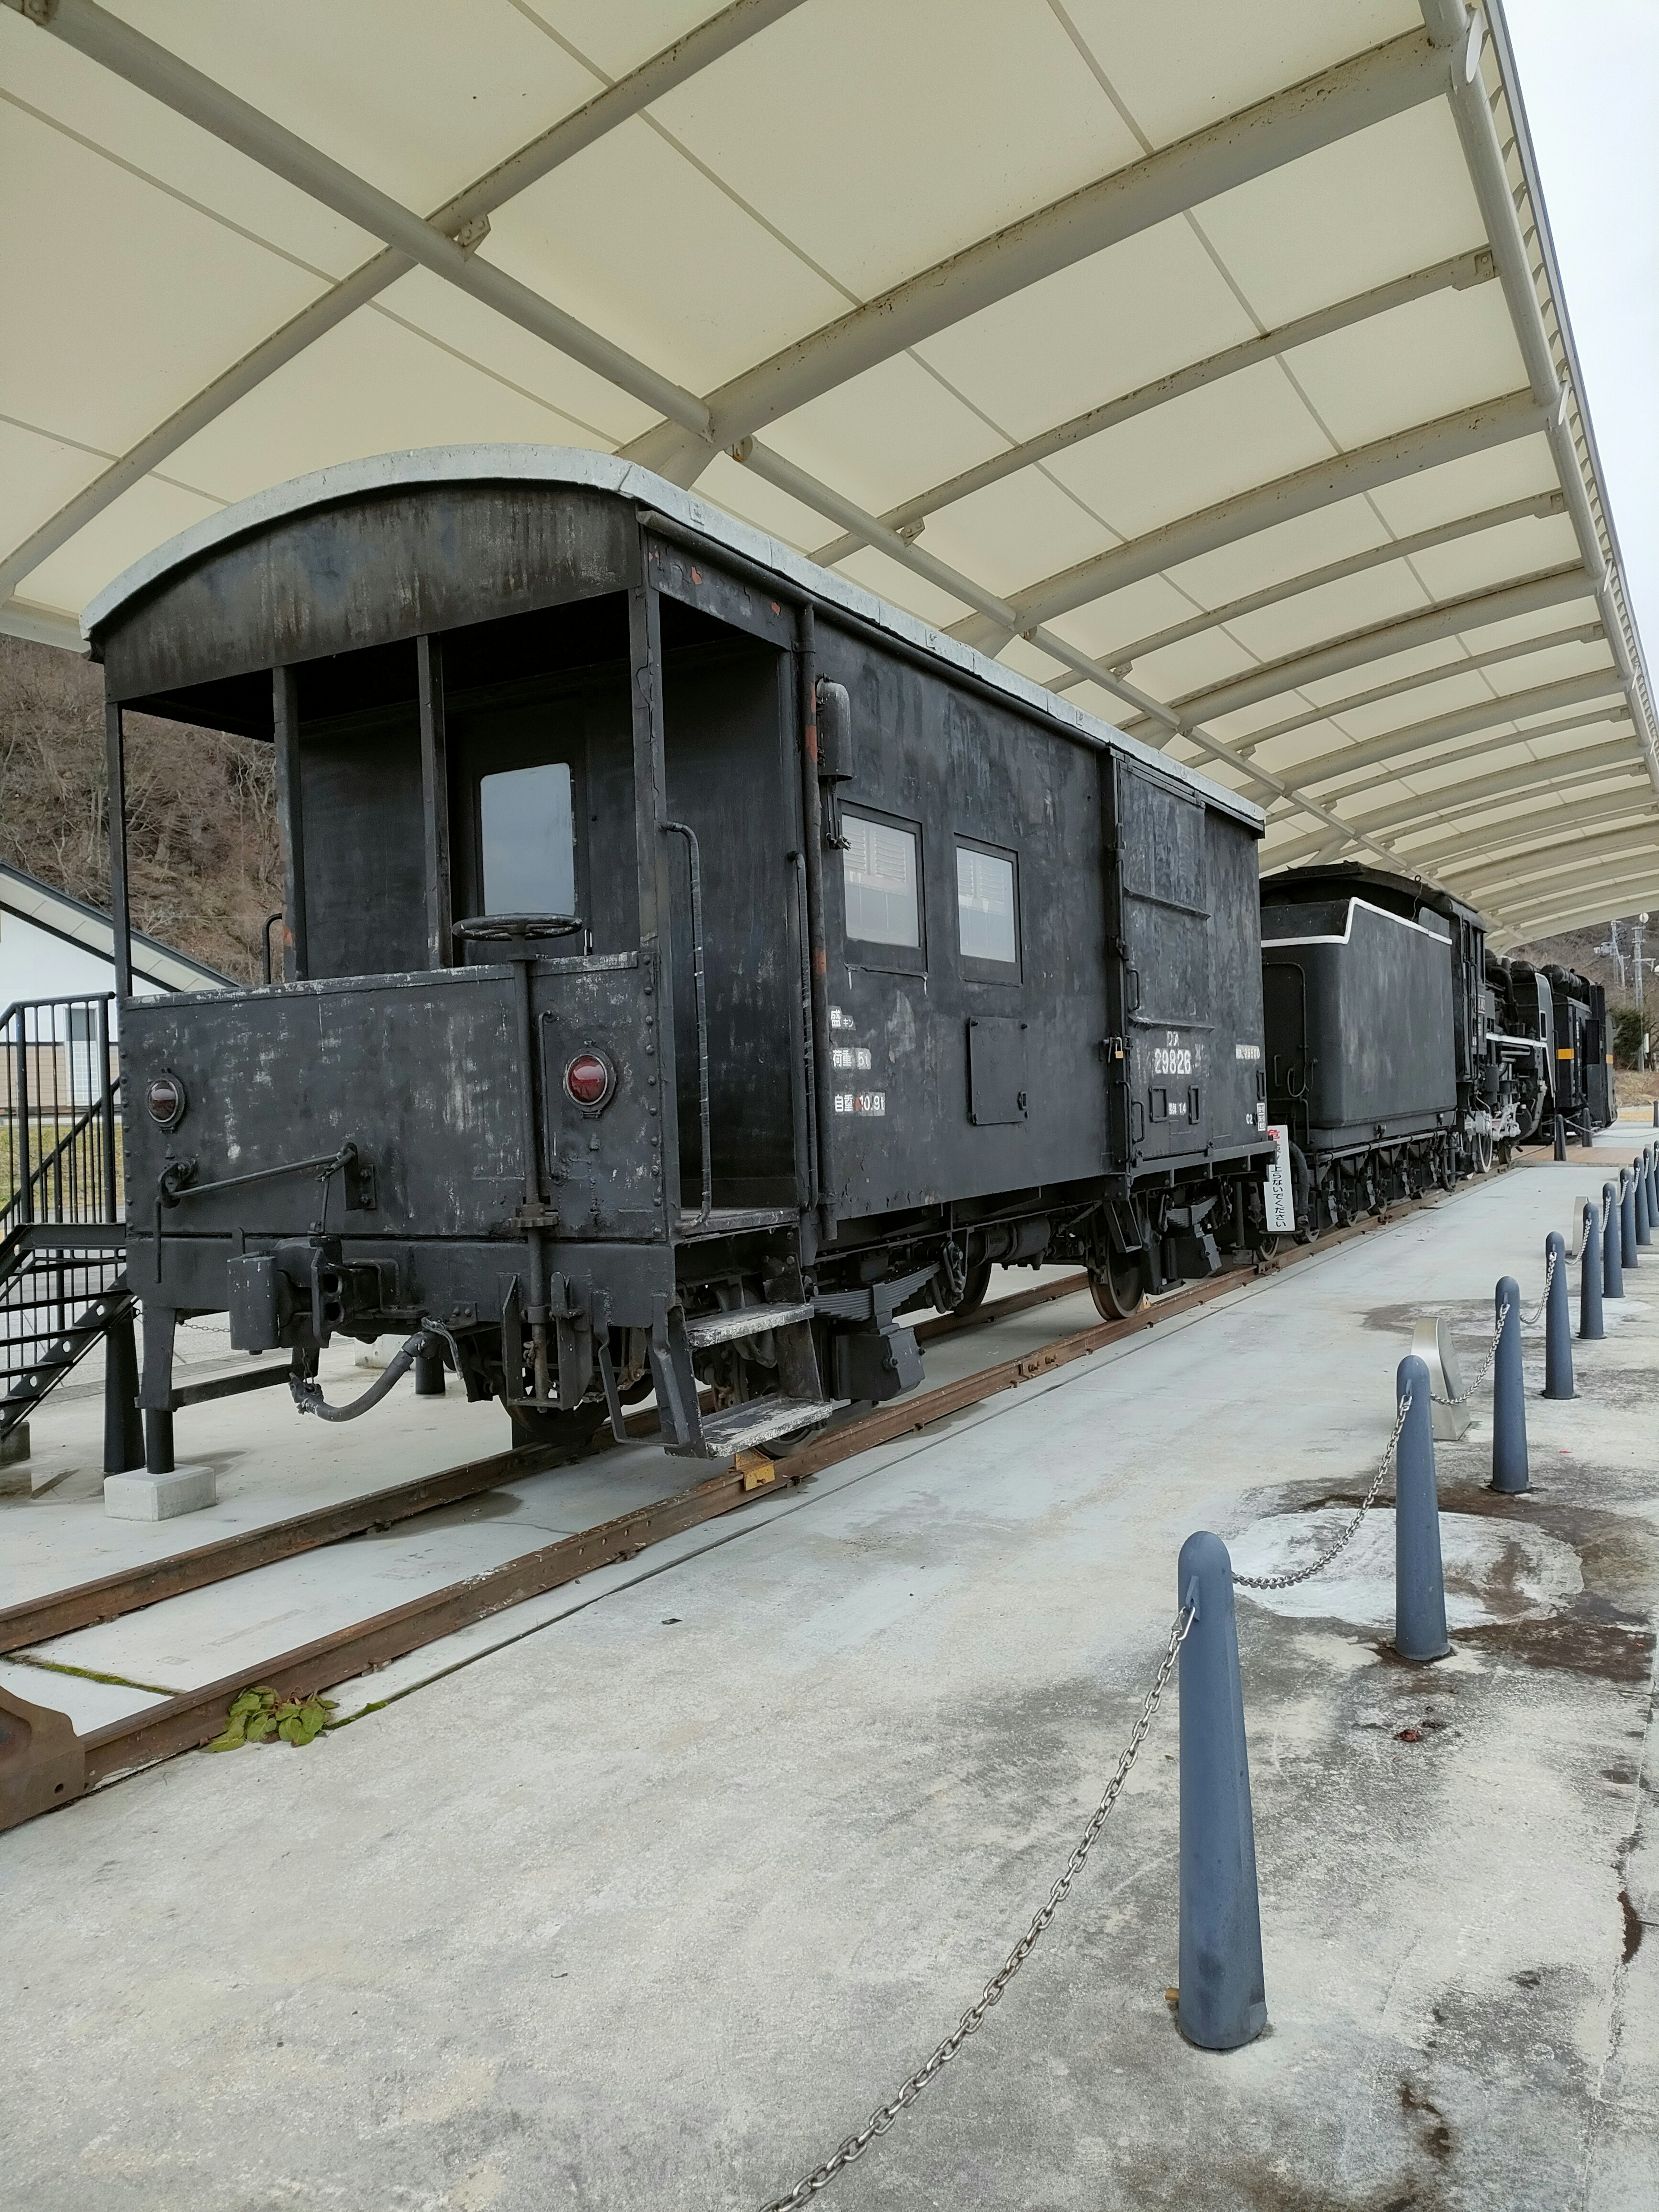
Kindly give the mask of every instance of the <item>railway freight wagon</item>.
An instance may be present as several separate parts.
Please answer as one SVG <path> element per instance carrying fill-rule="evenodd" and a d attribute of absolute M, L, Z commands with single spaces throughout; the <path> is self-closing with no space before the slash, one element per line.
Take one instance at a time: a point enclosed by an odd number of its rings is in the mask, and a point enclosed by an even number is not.
<path fill-rule="evenodd" d="M 88 636 L 106 671 L 118 830 L 125 709 L 244 733 L 274 744 L 285 865 L 283 977 L 264 988 L 124 1006 L 130 1280 L 143 1301 L 143 1398 L 153 1465 L 168 1465 L 172 1340 L 178 1316 L 225 1310 L 239 1346 L 289 1348 L 296 1403 L 334 1419 L 314 1376 L 331 1336 L 405 1335 L 400 1358 L 458 1371 L 471 1398 L 501 1401 L 521 1435 L 573 1449 L 654 1390 L 669 1449 L 706 1456 L 808 1434 L 842 1402 L 880 1400 L 915 1386 L 922 1370 L 906 1311 L 971 1307 L 997 1261 L 1081 1261 L 1108 1313 L 1261 1241 L 1265 1130 L 1255 808 L 655 478 L 610 458 L 519 447 L 392 456 L 309 477 L 228 510 L 142 562 L 88 611 Z M 113 910 L 126 928 L 118 833 Z"/>
<path fill-rule="evenodd" d="M 1489 1043 L 1483 924 L 1474 912 L 1435 888 L 1353 863 L 1282 872 L 1261 882 L 1265 1042 L 1270 1116 L 1289 1130 L 1299 1228 L 1310 1234 L 1436 1184 L 1449 1188 L 1462 1173 L 1490 1170 L 1497 1145 L 1512 1143 L 1519 1131 L 1511 1071 Z"/>

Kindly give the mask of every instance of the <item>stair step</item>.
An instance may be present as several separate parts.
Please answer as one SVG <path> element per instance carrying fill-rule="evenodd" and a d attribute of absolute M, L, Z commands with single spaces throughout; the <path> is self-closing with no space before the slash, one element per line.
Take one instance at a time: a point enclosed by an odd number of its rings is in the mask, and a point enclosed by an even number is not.
<path fill-rule="evenodd" d="M 811 1319 L 814 1309 L 811 1302 L 752 1305 L 726 1310 L 688 1319 L 685 1326 L 688 1342 L 695 1348 L 702 1348 L 758 1334 L 774 1328 L 797 1324 Z"/>
<path fill-rule="evenodd" d="M 828 1419 L 836 1410 L 834 1401 L 795 1399 L 773 1395 L 744 1401 L 702 1419 L 702 1445 L 668 1448 L 680 1455 L 725 1457 Z"/>

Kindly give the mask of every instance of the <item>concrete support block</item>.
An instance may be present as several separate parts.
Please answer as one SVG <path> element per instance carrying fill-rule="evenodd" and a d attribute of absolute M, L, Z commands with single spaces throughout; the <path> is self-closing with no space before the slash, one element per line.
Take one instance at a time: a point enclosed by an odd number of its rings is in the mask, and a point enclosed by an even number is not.
<path fill-rule="evenodd" d="M 1449 1654 L 1428 1369 L 1421 1359 L 1410 1355 L 1398 1364 L 1395 1402 L 1410 1400 L 1395 1454 L 1395 1650 L 1402 1659 L 1423 1664 Z"/>
<path fill-rule="evenodd" d="M 1256 1869 L 1231 1560 L 1225 1546 L 1215 1534 L 1202 1531 L 1188 1537 L 1179 1555 L 1177 1601 L 1197 1609 L 1180 1656 L 1180 1952 L 1178 2024 L 1188 2041 L 1209 2050 L 1233 2050 L 1260 2036 L 1267 2022 Z"/>
<path fill-rule="evenodd" d="M 26 1421 L 19 1424 L 0 1440 L 0 1496 L 28 1493 L 32 1486 L 32 1479 L 27 1464 L 31 1452 L 29 1424 Z"/>
<path fill-rule="evenodd" d="M 216 1504 L 216 1477 L 211 1465 L 185 1465 L 160 1474 L 132 1473 L 108 1476 L 104 1484 L 105 1510 L 109 1517 L 137 1521 L 161 1521 Z"/>

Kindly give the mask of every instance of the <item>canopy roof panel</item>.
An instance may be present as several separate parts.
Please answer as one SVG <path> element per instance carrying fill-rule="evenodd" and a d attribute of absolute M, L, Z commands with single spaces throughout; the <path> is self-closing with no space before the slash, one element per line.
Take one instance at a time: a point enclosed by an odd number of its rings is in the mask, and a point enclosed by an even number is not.
<path fill-rule="evenodd" d="M 1265 866 L 1345 856 L 1418 872 L 1486 908 L 1500 943 L 1659 895 L 1659 774 L 1653 711 L 1501 14 L 1439 0 L 1203 0 L 1171 15 L 1141 0 L 481 0 L 464 18 L 435 0 L 309 1 L 275 14 L 255 0 L 11 0 L 0 12 L 1 159 L 17 173 L 0 432 L 0 623 L 22 634 L 78 643 L 80 609 L 161 541 L 277 483 L 395 450 L 502 443 L 618 452 L 1266 807 Z"/>

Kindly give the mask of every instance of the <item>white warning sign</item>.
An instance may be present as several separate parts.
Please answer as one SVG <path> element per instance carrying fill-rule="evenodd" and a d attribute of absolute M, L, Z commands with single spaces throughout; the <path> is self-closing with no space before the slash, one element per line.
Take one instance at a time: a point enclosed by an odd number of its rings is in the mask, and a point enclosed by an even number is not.
<path fill-rule="evenodd" d="M 1274 1144 L 1274 1157 L 1266 1171 L 1264 1184 L 1266 1225 L 1269 1234 L 1293 1233 L 1295 1227 L 1295 1209 L 1288 1127 L 1284 1125 L 1269 1125 L 1267 1133 Z"/>

